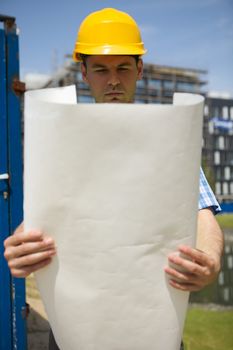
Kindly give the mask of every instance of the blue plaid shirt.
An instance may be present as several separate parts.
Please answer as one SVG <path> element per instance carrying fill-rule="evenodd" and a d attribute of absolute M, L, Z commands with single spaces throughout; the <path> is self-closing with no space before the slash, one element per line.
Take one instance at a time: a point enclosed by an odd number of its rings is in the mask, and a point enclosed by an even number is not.
<path fill-rule="evenodd" d="M 208 183 L 204 174 L 203 170 L 201 168 L 200 173 L 200 183 L 199 188 L 200 186 L 199 202 L 198 209 L 211 208 L 214 214 L 216 214 L 220 212 L 221 210 L 220 206 L 215 197 Z"/>

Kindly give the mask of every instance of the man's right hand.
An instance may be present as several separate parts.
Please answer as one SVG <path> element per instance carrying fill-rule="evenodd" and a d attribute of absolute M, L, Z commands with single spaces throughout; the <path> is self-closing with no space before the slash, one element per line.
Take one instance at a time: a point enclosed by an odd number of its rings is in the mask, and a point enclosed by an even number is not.
<path fill-rule="evenodd" d="M 37 230 L 31 230 L 28 232 L 24 232 L 24 227 L 22 223 L 16 230 L 13 235 L 7 238 L 4 243 L 5 249 L 4 255 L 7 261 L 12 275 L 16 277 L 27 277 L 30 273 L 34 272 L 43 267 L 47 265 L 51 262 L 52 258 L 56 253 L 56 249 L 54 240 L 50 237 Z"/>

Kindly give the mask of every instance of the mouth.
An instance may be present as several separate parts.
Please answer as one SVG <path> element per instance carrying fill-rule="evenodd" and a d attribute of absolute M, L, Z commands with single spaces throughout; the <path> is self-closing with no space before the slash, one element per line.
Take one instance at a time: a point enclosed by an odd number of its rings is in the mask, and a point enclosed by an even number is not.
<path fill-rule="evenodd" d="M 120 91 L 113 91 L 105 93 L 105 97 L 108 102 L 120 102 L 122 99 L 122 95 L 123 97 L 124 93 Z"/>
<path fill-rule="evenodd" d="M 119 91 L 111 91 L 113 92 L 109 92 L 105 93 L 105 96 L 114 97 L 120 96 L 123 95 L 123 92 Z"/>

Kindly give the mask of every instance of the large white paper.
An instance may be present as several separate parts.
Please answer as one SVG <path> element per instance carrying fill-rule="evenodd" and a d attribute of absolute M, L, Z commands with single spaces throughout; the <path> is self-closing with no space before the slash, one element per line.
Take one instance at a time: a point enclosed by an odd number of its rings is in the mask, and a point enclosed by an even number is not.
<path fill-rule="evenodd" d="M 174 94 L 174 105 L 98 104 L 76 104 L 75 87 L 68 87 L 27 92 L 25 106 L 25 229 L 38 228 L 55 238 L 58 252 L 50 266 L 36 273 L 37 281 L 56 340 L 61 350 L 179 350 L 189 293 L 179 291 L 169 286 L 164 271 L 168 254 L 176 249 L 179 244 L 194 245 L 198 202 L 203 100 L 203 96 L 187 94 Z"/>

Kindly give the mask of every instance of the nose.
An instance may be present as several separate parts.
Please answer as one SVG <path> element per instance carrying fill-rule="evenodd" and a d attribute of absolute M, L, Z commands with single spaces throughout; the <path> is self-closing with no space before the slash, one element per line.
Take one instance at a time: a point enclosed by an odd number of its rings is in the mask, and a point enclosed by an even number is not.
<path fill-rule="evenodd" d="M 108 82 L 109 85 L 113 86 L 113 87 L 118 85 L 120 82 L 119 78 L 117 74 L 117 72 L 110 72 Z"/>

